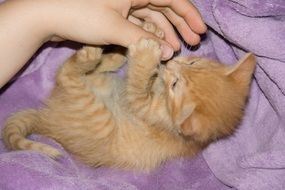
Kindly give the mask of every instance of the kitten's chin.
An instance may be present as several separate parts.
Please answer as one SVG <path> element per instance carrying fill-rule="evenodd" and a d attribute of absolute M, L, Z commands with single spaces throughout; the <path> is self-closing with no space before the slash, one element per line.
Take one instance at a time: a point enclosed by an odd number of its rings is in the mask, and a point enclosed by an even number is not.
<path fill-rule="evenodd" d="M 164 74 L 166 67 L 166 65 L 164 64 L 159 64 L 159 66 L 158 70 L 159 68 L 158 73 L 158 77 L 162 78 Z"/>
<path fill-rule="evenodd" d="M 161 64 L 159 65 L 158 78 L 159 78 L 166 84 L 169 79 L 170 75 L 170 71 L 169 73 L 170 69 L 166 67 L 168 66 L 165 64 Z"/>

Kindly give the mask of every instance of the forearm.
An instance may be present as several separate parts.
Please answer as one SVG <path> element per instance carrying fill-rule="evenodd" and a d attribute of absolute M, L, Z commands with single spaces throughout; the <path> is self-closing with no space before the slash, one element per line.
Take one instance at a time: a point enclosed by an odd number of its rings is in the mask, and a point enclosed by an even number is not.
<path fill-rule="evenodd" d="M 44 26 L 43 28 L 44 21 L 42 21 L 43 25 L 39 23 L 42 15 L 37 15 L 40 10 L 36 10 L 37 7 L 33 6 L 32 1 L 26 0 L 24 1 L 18 0 L 14 1 L 8 1 L 0 5 L 0 51 L 0 87 L 2 87 L 12 76 L 16 74 L 19 69 L 26 63 L 38 48 L 47 40 L 48 36 L 48 31 L 45 31 Z"/>
<path fill-rule="evenodd" d="M 146 38 L 155 39 L 160 42 L 162 53 L 161 58 L 165 60 L 170 58 L 173 53 L 173 48 L 178 51 L 179 47 L 179 42 L 173 29 L 171 22 L 177 25 L 177 29 L 187 42 L 198 43 L 200 38 L 198 34 L 206 30 L 198 12 L 192 4 L 184 0 L 172 0 L 168 1 L 160 0 L 121 0 L 119 4 L 117 0 L 110 0 L 106 1 L 100 0 L 86 0 L 82 1 L 76 0 L 9 0 L 4 3 L 0 4 L 0 88 L 26 63 L 37 49 L 46 41 L 64 39 L 76 41 L 83 43 L 100 45 L 105 44 L 116 44 L 126 47 L 142 38 Z M 165 40 L 159 39 L 151 33 L 147 32 L 138 26 L 125 19 L 131 8 L 142 9 L 145 11 L 133 15 L 139 20 L 148 20 L 158 24 L 163 30 L 165 34 Z M 148 7 L 149 3 L 153 6 Z"/>
<path fill-rule="evenodd" d="M 150 91 L 152 83 L 152 78 L 156 71 L 157 70 L 156 67 L 152 68 L 147 66 L 147 65 L 132 63 L 130 64 L 129 62 L 128 71 L 128 80 L 127 85 L 129 92 L 127 92 L 131 95 L 136 96 L 141 96 L 145 97 L 150 95 Z"/>
<path fill-rule="evenodd" d="M 158 100 L 154 100 L 155 97 L 153 96 L 152 89 L 154 77 L 155 73 L 156 75 L 157 69 L 156 64 L 149 64 L 149 61 L 145 62 L 141 59 L 139 63 L 137 61 L 135 64 L 133 59 L 130 59 L 128 64 L 128 68 L 127 91 L 127 100 L 130 108 L 137 116 L 142 117 L 145 119 L 148 118 L 149 114 L 152 114 L 151 110 L 152 110 L 154 104 L 152 104 Z"/>

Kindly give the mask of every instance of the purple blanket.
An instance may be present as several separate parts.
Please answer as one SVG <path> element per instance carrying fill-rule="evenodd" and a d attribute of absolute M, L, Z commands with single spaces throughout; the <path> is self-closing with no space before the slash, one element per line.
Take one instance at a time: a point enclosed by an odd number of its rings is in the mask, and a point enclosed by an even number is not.
<path fill-rule="evenodd" d="M 117 170 L 108 168 L 90 168 L 81 164 L 64 151 L 62 147 L 54 141 L 38 135 L 32 135 L 31 139 L 51 144 L 66 153 L 58 162 L 36 152 L 24 151 L 8 152 L 0 141 L 0 190 L 37 190 L 41 189 L 68 190 L 110 189 L 115 190 L 123 189 L 127 190 L 150 189 L 181 190 L 185 189 L 198 190 L 224 190 L 229 189 L 254 190 L 285 189 L 285 81 L 285 55 L 285 0 L 194 0 L 210 29 L 205 39 L 198 50 L 192 51 L 183 48 L 182 54 L 187 55 L 195 54 L 214 58 L 229 64 L 233 63 L 247 51 L 254 52 L 258 57 L 258 63 L 245 116 L 235 135 L 227 139 L 219 141 L 209 146 L 203 153 L 192 159 L 180 159 L 167 162 L 155 171 L 148 174 L 144 173 Z M 58 44 L 47 44 L 34 56 L 29 65 L 20 75 L 15 82 L 0 91 L 0 126 L 3 127 L 3 122 L 10 113 L 29 107 L 37 107 L 41 105 L 43 99 L 47 97 L 52 87 L 55 71 L 64 60 L 73 53 L 77 45 L 69 42 Z"/>

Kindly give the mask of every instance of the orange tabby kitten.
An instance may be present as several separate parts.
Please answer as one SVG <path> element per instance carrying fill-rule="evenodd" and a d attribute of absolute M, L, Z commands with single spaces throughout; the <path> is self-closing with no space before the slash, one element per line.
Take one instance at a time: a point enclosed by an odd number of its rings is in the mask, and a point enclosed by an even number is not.
<path fill-rule="evenodd" d="M 29 140 L 25 138 L 29 134 L 36 133 L 51 137 L 61 144 L 67 150 L 84 162 L 92 166 L 98 166 L 102 165 L 147 170 L 153 169 L 167 159 L 194 154 L 214 140 L 232 134 L 241 119 L 248 94 L 251 79 L 255 66 L 255 59 L 252 54 L 248 54 L 235 65 L 227 66 L 202 58 L 188 58 L 178 57 L 171 60 L 165 65 L 160 64 L 161 51 L 158 43 L 152 40 L 142 39 L 136 44 L 130 46 L 128 56 L 128 70 L 126 78 L 121 78 L 109 72 L 117 69 L 121 63 L 106 61 L 100 48 L 86 47 L 80 50 L 66 62 L 58 72 L 56 85 L 45 107 L 38 110 L 31 109 L 17 113 L 10 117 L 6 123 L 3 134 L 5 145 L 14 150 L 33 150 L 41 152 L 53 158 L 60 156 L 60 152 L 51 146 Z"/>

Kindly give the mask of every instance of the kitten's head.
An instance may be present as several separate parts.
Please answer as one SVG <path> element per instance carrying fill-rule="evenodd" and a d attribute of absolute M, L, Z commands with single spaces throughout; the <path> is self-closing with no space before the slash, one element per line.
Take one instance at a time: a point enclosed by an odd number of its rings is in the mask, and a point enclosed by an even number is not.
<path fill-rule="evenodd" d="M 166 98 L 170 114 L 176 130 L 187 139 L 191 139 L 202 144 L 206 144 L 218 138 L 226 136 L 231 134 L 240 121 L 249 91 L 249 87 L 256 62 L 253 54 L 248 54 L 236 64 L 228 66 L 203 58 L 186 58 L 178 57 L 168 62 L 165 67 L 161 68 L 159 76 L 162 80 L 164 84 L 167 96 Z"/>

